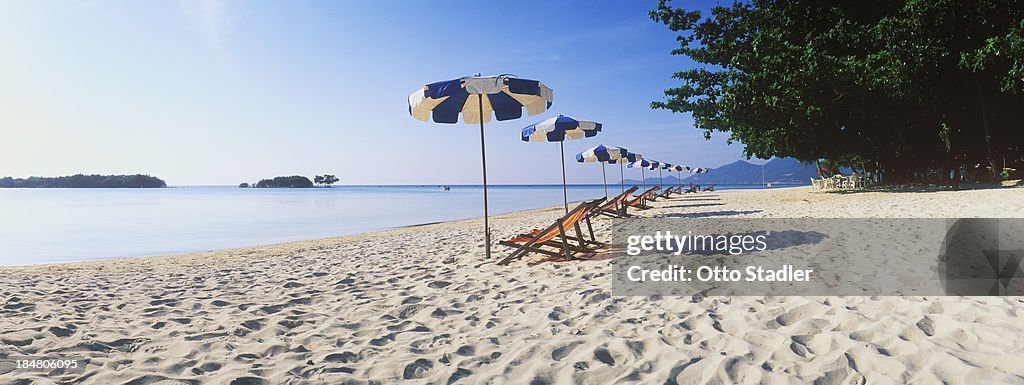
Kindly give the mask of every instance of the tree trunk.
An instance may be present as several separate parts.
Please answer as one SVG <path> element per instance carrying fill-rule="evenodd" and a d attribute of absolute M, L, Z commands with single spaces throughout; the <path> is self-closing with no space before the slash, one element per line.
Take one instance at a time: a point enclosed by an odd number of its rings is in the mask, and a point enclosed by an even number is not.
<path fill-rule="evenodd" d="M 992 147 L 992 142 L 989 111 L 988 106 L 981 84 L 978 80 L 976 75 L 971 75 L 975 85 L 981 116 L 981 120 L 986 148 L 986 155 L 991 171 L 990 176 L 992 181 L 994 182 L 998 181 L 998 172 L 996 168 L 996 163 Z"/>

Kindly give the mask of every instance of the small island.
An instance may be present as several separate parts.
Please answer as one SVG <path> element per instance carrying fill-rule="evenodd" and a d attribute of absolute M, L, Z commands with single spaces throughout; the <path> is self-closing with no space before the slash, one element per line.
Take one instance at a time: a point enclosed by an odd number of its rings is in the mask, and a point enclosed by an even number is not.
<path fill-rule="evenodd" d="M 34 176 L 27 178 L 16 178 L 8 177 L 0 178 L 0 188 L 163 188 L 167 187 L 166 182 L 153 176 L 140 174 L 130 175 L 101 175 L 95 174 L 91 175 L 78 174 L 70 176 L 50 177 L 40 177 Z"/>
<path fill-rule="evenodd" d="M 295 175 L 296 176 L 281 176 L 270 179 L 263 179 L 256 183 L 255 187 L 260 188 L 309 188 L 314 187 L 313 183 L 308 177 Z"/>
<path fill-rule="evenodd" d="M 270 179 L 263 179 L 253 185 L 245 182 L 239 184 L 239 188 L 310 188 L 320 185 L 326 187 L 330 187 L 330 185 L 339 181 L 340 179 L 333 175 L 329 174 L 323 175 L 316 175 L 312 181 L 307 177 L 298 175 L 288 176 L 280 176 Z"/>

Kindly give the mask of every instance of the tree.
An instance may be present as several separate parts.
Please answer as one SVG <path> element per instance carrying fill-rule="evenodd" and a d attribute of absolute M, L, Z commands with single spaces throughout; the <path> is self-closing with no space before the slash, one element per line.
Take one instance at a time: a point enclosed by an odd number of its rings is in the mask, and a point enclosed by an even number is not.
<path fill-rule="evenodd" d="M 683 84 L 665 91 L 666 100 L 653 102 L 651 107 L 692 114 L 694 123 L 709 138 L 712 132 L 728 132 L 730 141 L 743 142 L 746 157 L 794 157 L 807 163 L 827 158 L 834 164 L 886 174 L 890 180 L 923 179 L 986 164 L 994 171 L 997 156 L 1024 162 L 1024 130 L 1020 130 L 1024 115 L 1022 94 L 1024 9 L 1007 0 L 965 2 L 950 0 L 923 0 L 848 2 L 787 1 L 758 0 L 711 8 L 710 14 L 672 7 L 664 0 L 649 15 L 679 34 L 679 46 L 671 54 L 688 56 L 700 66 L 677 72 L 672 76 Z"/>
<path fill-rule="evenodd" d="M 319 185 L 323 185 L 325 180 L 323 175 L 316 175 L 313 180 L 315 184 Z"/>
<path fill-rule="evenodd" d="M 329 187 L 333 184 L 341 180 L 334 175 L 330 174 L 324 174 L 321 183 L 326 185 Z"/>
<path fill-rule="evenodd" d="M 8 177 L 0 178 L 0 188 L 121 188 L 161 188 L 166 187 L 165 181 L 155 177 L 140 174 L 132 175 L 100 175 L 96 174 L 90 175 L 77 174 L 71 176 L 49 177 L 30 177 L 25 179 Z"/>
<path fill-rule="evenodd" d="M 261 179 L 256 185 L 257 188 L 309 188 L 314 187 L 313 182 L 308 179 L 307 177 L 295 175 L 296 176 L 281 176 L 270 179 Z"/>

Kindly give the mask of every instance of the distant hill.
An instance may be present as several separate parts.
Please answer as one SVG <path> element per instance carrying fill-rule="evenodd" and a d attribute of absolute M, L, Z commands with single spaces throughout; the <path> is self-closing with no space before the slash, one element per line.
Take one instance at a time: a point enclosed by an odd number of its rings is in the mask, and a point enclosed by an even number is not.
<path fill-rule="evenodd" d="M 147 175 L 100 175 L 96 174 L 90 175 L 77 174 L 71 176 L 49 177 L 42 177 L 16 178 L 8 177 L 0 178 L 0 188 L 162 188 L 167 186 L 164 180 Z"/>
<path fill-rule="evenodd" d="M 739 160 L 738 161 L 712 169 L 708 172 L 700 175 L 699 180 L 701 184 L 750 184 L 759 185 L 762 180 L 762 165 Z M 810 178 L 817 177 L 817 173 L 813 165 L 805 165 L 792 158 L 776 158 L 767 162 L 764 169 L 766 182 L 776 184 L 809 184 Z M 698 176 L 694 174 L 683 172 L 683 184 L 698 183 Z M 664 184 L 675 184 L 679 182 L 674 173 L 665 172 Z M 657 171 L 647 171 L 647 184 L 658 183 Z M 625 183 L 640 184 L 640 180 L 627 179 Z"/>

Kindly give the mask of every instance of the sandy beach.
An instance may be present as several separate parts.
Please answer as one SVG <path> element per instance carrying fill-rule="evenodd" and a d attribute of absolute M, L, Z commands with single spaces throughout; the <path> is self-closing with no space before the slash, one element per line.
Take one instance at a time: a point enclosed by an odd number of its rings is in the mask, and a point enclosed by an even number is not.
<path fill-rule="evenodd" d="M 484 259 L 479 219 L 402 228 L 383 232 L 267 246 L 171 256 L 53 265 L 0 268 L 0 354 L 89 360 L 85 372 L 57 375 L 0 368 L 0 384 L 394 384 L 559 384 L 563 383 L 752 384 L 1024 384 L 1024 297 L 612 297 L 609 260 L 532 264 L 527 259 L 505 267 Z M 1024 187 L 958 191 L 822 193 L 803 187 L 757 191 L 726 191 L 684 195 L 657 202 L 640 216 L 698 218 L 733 217 L 872 217 L 883 218 L 1020 217 L 1024 212 Z M 563 213 L 560 206 L 491 218 L 496 240 L 549 224 Z M 609 219 L 595 221 L 598 239 L 609 240 Z M 495 245 L 496 258 L 513 250 Z"/>

